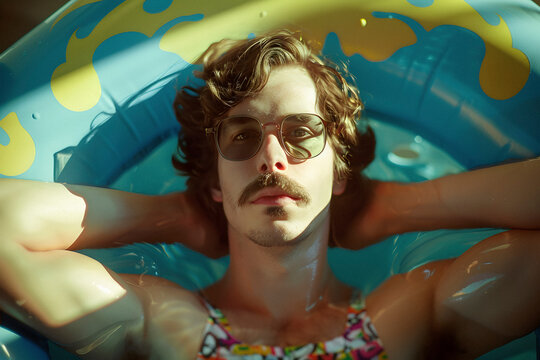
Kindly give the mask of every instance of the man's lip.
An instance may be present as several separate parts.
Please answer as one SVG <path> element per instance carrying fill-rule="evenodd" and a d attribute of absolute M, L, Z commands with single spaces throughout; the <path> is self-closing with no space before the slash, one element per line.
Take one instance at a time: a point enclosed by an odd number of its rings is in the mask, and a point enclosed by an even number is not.
<path fill-rule="evenodd" d="M 277 196 L 265 196 L 259 197 L 252 202 L 252 204 L 258 205 L 277 206 L 282 206 L 286 205 L 290 203 L 296 202 L 297 199 L 291 197 L 287 195 L 281 195 Z"/>
<path fill-rule="evenodd" d="M 267 188 L 269 189 L 264 189 L 258 192 L 253 198 L 252 203 L 276 203 L 284 200 L 285 199 L 289 199 L 295 201 L 299 200 L 299 198 L 288 193 L 280 189 L 276 188 Z"/>

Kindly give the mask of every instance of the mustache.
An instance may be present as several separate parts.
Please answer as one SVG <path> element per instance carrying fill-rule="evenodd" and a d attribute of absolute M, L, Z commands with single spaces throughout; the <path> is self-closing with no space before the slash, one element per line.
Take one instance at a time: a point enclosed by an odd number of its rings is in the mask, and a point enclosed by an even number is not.
<path fill-rule="evenodd" d="M 265 173 L 260 175 L 248 185 L 246 187 L 242 192 L 237 203 L 239 207 L 244 205 L 248 202 L 249 198 L 261 190 L 267 187 L 276 187 L 280 189 L 293 197 L 298 198 L 298 202 L 301 204 L 308 204 L 311 200 L 309 193 L 299 184 L 295 181 L 279 173 Z"/>

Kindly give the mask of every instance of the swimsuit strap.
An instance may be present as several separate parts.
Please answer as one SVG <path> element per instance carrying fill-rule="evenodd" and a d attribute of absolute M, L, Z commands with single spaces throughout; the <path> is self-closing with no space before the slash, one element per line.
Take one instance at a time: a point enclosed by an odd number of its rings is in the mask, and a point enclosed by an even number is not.
<path fill-rule="evenodd" d="M 207 359 L 224 359 L 220 355 L 224 350 L 228 351 L 232 347 L 241 343 L 230 334 L 231 329 L 227 319 L 219 309 L 213 307 L 201 294 L 200 298 L 202 303 L 207 309 L 209 314 L 204 331 L 203 340 L 197 358 L 198 360 Z"/>
<path fill-rule="evenodd" d="M 227 318 L 224 315 L 221 310 L 218 309 L 214 307 L 202 296 L 200 296 L 200 300 L 201 299 L 204 306 L 205 306 L 209 313 L 208 322 L 212 324 L 216 324 L 222 326 L 228 333 L 230 330 L 230 325 Z"/>
<path fill-rule="evenodd" d="M 360 290 L 362 289 L 355 288 L 352 293 L 348 311 L 356 313 L 364 309 L 365 309 L 365 299 L 364 292 Z"/>

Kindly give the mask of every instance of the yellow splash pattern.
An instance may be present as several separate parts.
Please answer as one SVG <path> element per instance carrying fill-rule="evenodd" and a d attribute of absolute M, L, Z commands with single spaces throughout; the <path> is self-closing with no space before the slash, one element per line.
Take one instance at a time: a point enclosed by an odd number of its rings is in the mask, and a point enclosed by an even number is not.
<path fill-rule="evenodd" d="M 179 17 L 202 13 L 204 17 L 201 21 L 179 23 L 171 28 L 162 38 L 160 44 L 161 49 L 175 53 L 191 63 L 212 43 L 223 38 L 244 38 L 251 33 L 260 33 L 271 29 L 283 27 L 300 30 L 316 49 L 320 49 L 327 34 L 332 31 L 338 34 L 344 53 L 349 56 L 356 52 L 371 61 L 383 61 L 401 48 L 416 43 L 416 37 L 410 27 L 398 19 L 373 17 L 373 11 L 397 13 L 415 20 L 428 31 L 437 26 L 446 24 L 460 26 L 478 34 L 486 44 L 486 54 L 481 67 L 479 79 L 482 88 L 487 95 L 496 99 L 507 99 L 518 93 L 527 81 L 530 66 L 527 58 L 521 51 L 512 48 L 512 38 L 507 25 L 502 19 L 498 26 L 489 25 L 472 7 L 462 0 L 437 0 L 429 7 L 418 7 L 410 4 L 405 0 L 370 1 L 344 0 L 329 1 L 325 0 L 264 0 L 258 1 L 236 0 L 225 1 L 219 0 L 188 1 L 176 0 L 166 10 L 156 14 L 146 13 L 143 8 L 144 0 L 127 0 L 105 16 L 88 37 L 82 39 L 72 36 L 66 49 L 66 62 L 58 67 L 53 74 L 51 84 L 54 95 L 63 106 L 74 111 L 85 111 L 97 104 L 101 95 L 101 86 L 92 62 L 93 53 L 102 42 L 117 34 L 134 31 L 150 37 L 164 24 Z"/>
<path fill-rule="evenodd" d="M 92 58 L 95 51 L 102 42 L 115 35 L 126 32 L 135 31 L 150 37 L 164 24 L 181 16 L 204 14 L 204 19 L 196 22 L 183 22 L 173 27 L 164 35 L 160 45 L 163 50 L 178 53 L 185 61 L 193 61 L 212 43 L 223 38 L 244 38 L 251 32 L 259 33 L 273 28 L 285 26 L 305 30 L 306 36 L 315 40 L 315 44 L 322 44 L 327 33 L 331 31 L 337 32 L 343 40 L 344 49 L 351 48 L 350 42 L 355 39 L 353 35 L 346 36 L 359 22 L 359 18 L 369 18 L 373 25 L 365 28 L 363 39 L 372 45 L 368 47 L 354 47 L 367 57 L 375 61 L 385 59 L 400 48 L 414 43 L 417 37 L 402 21 L 372 18 L 369 12 L 352 5 L 344 11 L 333 4 L 320 0 L 315 1 L 309 0 L 291 1 L 287 0 L 253 1 L 240 0 L 226 1 L 209 0 L 197 2 L 185 1 L 174 1 L 169 8 L 160 13 L 152 14 L 145 12 L 143 8 L 144 0 L 128 0 L 121 4 L 103 18 L 88 37 L 79 40 L 74 34 L 68 44 L 66 52 L 66 62 L 60 65 L 52 74 L 51 85 L 54 96 L 65 107 L 73 111 L 85 111 L 97 104 L 101 95 L 101 88 L 98 76 L 92 63 Z M 335 21 L 321 26 L 320 15 L 332 11 Z M 387 41 L 369 41 L 378 33 L 388 33 Z M 339 18 L 346 15 L 354 23 L 344 24 Z M 350 10 L 355 10 L 356 17 L 350 15 Z M 310 33 L 306 30 L 311 28 L 318 30 Z"/>
<path fill-rule="evenodd" d="M 0 145 L 0 174 L 8 176 L 16 176 L 21 174 L 30 168 L 34 161 L 36 152 L 34 141 L 27 131 L 22 127 L 16 114 L 13 111 L 0 121 L 0 128 L 6 132 L 10 139 L 9 145 Z"/>
<path fill-rule="evenodd" d="M 245 38 L 251 33 L 260 33 L 273 29 L 285 27 L 292 30 L 300 30 L 315 50 L 320 50 L 328 33 L 333 32 L 338 33 L 344 52 L 349 56 L 355 53 L 359 53 L 370 61 L 381 61 L 387 59 L 398 49 L 416 43 L 416 35 L 404 22 L 394 19 L 383 19 L 375 18 L 370 14 L 376 9 L 370 4 L 361 4 L 347 0 L 343 1 L 303 0 L 290 1 L 286 0 L 265 0 L 267 1 L 246 2 L 218 13 L 210 13 L 213 7 L 201 8 L 201 3 L 197 4 L 198 10 L 205 14 L 205 18 L 195 23 L 179 23 L 168 31 L 163 37 L 160 45 L 163 50 L 173 52 L 190 62 L 194 61 L 210 44 L 223 38 L 231 38 L 236 39 Z M 379 41 L 382 36 L 385 41 Z M 370 27 L 366 26 L 369 21 Z"/>

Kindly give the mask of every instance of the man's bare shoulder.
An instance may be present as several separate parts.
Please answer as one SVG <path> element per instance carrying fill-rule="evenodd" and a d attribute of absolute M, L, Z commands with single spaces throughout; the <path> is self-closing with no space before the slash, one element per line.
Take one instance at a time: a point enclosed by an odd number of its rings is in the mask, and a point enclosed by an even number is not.
<path fill-rule="evenodd" d="M 146 338 L 144 342 L 150 349 L 153 354 L 167 358 L 195 358 L 201 345 L 204 328 L 207 320 L 208 314 L 197 293 L 185 289 L 175 283 L 160 277 L 148 275 L 120 274 L 121 276 L 140 298 L 144 308 L 146 328 Z"/>
<path fill-rule="evenodd" d="M 174 294 L 183 298 L 194 300 L 198 300 L 198 303 L 204 308 L 197 293 L 186 289 L 176 283 L 161 277 L 147 274 L 123 274 L 119 274 L 124 281 L 135 288 L 154 290 L 160 289 L 168 293 Z"/>

